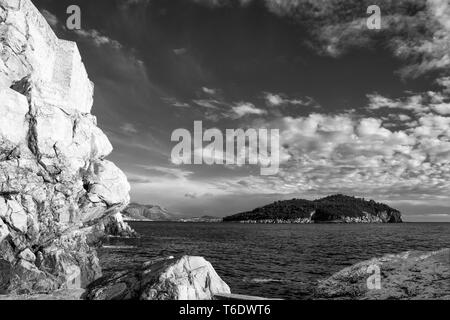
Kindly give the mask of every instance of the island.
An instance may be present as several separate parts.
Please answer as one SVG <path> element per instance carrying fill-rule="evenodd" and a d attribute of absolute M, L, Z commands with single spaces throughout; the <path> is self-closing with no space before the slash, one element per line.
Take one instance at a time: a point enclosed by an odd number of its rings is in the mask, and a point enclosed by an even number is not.
<path fill-rule="evenodd" d="M 229 216 L 223 218 L 223 222 L 260 223 L 401 223 L 402 219 L 400 211 L 390 207 L 388 205 L 370 200 L 339 194 L 315 200 L 296 199 L 277 201 L 271 204 L 250 211 L 239 213 Z"/>

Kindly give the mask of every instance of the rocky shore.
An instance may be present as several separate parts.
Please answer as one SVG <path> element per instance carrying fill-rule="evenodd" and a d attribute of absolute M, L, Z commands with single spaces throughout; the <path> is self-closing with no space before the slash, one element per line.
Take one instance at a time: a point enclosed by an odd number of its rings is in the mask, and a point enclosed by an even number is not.
<path fill-rule="evenodd" d="M 373 300 L 402 299 L 406 300 L 415 299 L 429 299 L 450 300 L 450 249 L 444 249 L 439 251 L 431 252 L 412 251 L 390 255 L 361 262 L 338 272 L 329 278 L 320 282 L 314 295 L 314 299 L 350 299 Z M 373 265 L 380 269 L 380 288 L 370 288 L 367 283 L 368 278 L 373 274 Z"/>

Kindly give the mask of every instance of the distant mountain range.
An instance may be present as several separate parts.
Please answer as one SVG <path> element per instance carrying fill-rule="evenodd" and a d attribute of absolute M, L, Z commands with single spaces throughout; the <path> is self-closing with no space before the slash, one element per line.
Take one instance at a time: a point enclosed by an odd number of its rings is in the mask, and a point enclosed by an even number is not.
<path fill-rule="evenodd" d="M 156 205 L 143 205 L 136 203 L 130 203 L 122 212 L 124 220 L 133 221 L 131 220 L 140 221 L 169 221 L 178 220 L 179 218 L 178 216 L 170 212 L 166 209 L 160 206 Z"/>
<path fill-rule="evenodd" d="M 125 221 L 166 221 L 189 222 L 222 222 L 222 218 L 215 217 L 211 216 L 191 217 L 182 217 L 176 214 L 169 212 L 167 209 L 157 205 L 143 205 L 136 203 L 130 203 L 122 212 L 122 216 Z"/>
<path fill-rule="evenodd" d="M 271 204 L 246 212 L 240 213 L 226 217 L 222 220 L 226 222 L 269 223 L 398 223 L 402 222 L 401 214 L 399 210 L 394 209 L 383 203 L 378 203 L 373 200 L 369 200 L 338 194 L 315 200 L 294 199 L 282 201 L 277 201 Z"/>

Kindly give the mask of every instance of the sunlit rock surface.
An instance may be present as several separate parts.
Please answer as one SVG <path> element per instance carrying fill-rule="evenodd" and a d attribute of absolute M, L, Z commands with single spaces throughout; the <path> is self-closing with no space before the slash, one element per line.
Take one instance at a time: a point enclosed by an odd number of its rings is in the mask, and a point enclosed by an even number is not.
<path fill-rule="evenodd" d="M 0 0 L 0 275 L 0 293 L 22 293 L 47 292 L 59 289 L 77 289 L 102 276 L 95 250 L 88 246 L 89 229 L 98 223 L 103 224 L 128 204 L 130 187 L 124 174 L 112 163 L 104 159 L 113 151 L 108 139 L 97 126 L 95 116 L 90 114 L 93 101 L 93 85 L 88 76 L 75 43 L 58 39 L 40 13 L 29 0 Z"/>
<path fill-rule="evenodd" d="M 99 279 L 89 285 L 83 298 L 90 300 L 127 300 L 131 299 L 138 300 L 211 300 L 215 294 L 230 294 L 230 289 L 226 283 L 222 280 L 208 261 L 201 257 L 187 256 L 177 258 L 159 259 L 147 262 L 141 267 L 135 270 L 120 272 Z"/>
<path fill-rule="evenodd" d="M 320 282 L 315 294 L 315 298 L 326 299 L 368 299 L 372 300 L 399 299 L 437 299 L 450 300 L 450 249 L 444 249 L 439 251 L 431 252 L 411 251 L 393 255 L 388 255 L 362 262 L 342 270 L 325 280 Z M 380 280 L 378 288 L 373 277 L 375 275 L 374 266 L 380 269 Z"/>

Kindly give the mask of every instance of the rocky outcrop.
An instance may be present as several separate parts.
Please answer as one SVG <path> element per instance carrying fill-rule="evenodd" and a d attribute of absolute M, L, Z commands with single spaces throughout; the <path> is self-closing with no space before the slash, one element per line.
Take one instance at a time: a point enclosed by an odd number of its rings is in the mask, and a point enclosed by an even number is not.
<path fill-rule="evenodd" d="M 17 295 L 0 295 L 0 301 L 5 300 L 80 300 L 80 298 L 84 292 L 84 289 L 65 289 L 63 290 L 59 290 L 55 291 L 50 294 L 39 294 Z"/>
<path fill-rule="evenodd" d="M 90 243 L 95 243 L 103 241 L 104 237 L 136 238 L 140 236 L 124 221 L 121 213 L 118 212 L 103 219 L 98 223 L 93 225 L 91 229 L 88 234 L 90 238 Z"/>
<path fill-rule="evenodd" d="M 394 255 L 390 255 L 362 262 L 344 269 L 325 280 L 320 282 L 314 296 L 318 299 L 371 299 L 375 300 L 396 299 L 450 299 L 450 249 L 444 249 L 439 251 L 431 252 L 412 251 Z M 368 286 L 367 282 L 369 277 L 375 274 L 373 265 L 380 269 L 380 287 Z"/>
<path fill-rule="evenodd" d="M 230 294 L 230 289 L 226 283 L 218 276 L 211 264 L 202 257 L 184 256 L 179 258 L 171 258 L 155 260 L 145 263 L 142 267 L 137 270 L 121 272 L 99 279 L 92 283 L 87 289 L 84 298 L 90 300 L 127 300 L 131 299 L 148 300 L 208 300 L 212 299 L 214 295 L 219 293 Z"/>
<path fill-rule="evenodd" d="M 42 16 L 29 0 L 0 0 L 0 275 L 0 292 L 46 292 L 58 289 L 83 287 L 102 274 L 95 251 L 88 244 L 89 231 L 96 223 L 103 223 L 106 229 L 111 229 L 105 219 L 109 219 L 128 204 L 130 187 L 124 174 L 112 163 L 104 159 L 113 151 L 108 139 L 96 124 L 96 118 L 90 114 L 93 101 L 93 85 L 90 81 L 75 43 L 58 39 Z"/>

